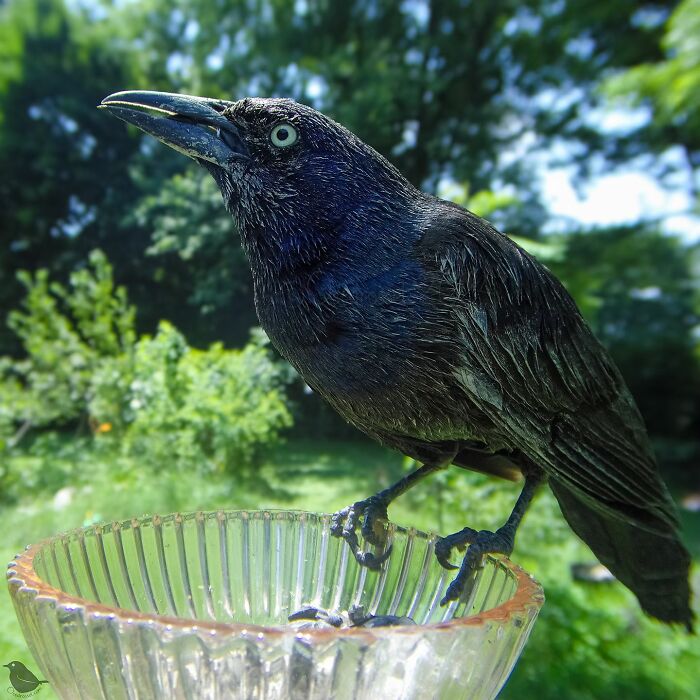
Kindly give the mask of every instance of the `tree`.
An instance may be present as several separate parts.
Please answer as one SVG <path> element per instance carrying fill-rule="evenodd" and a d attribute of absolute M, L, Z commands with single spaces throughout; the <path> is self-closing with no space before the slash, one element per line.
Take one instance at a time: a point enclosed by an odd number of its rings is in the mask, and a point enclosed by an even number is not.
<path fill-rule="evenodd" d="M 17 305 L 22 290 L 12 279 L 13 269 L 48 267 L 65 280 L 95 246 L 105 250 L 114 265 L 116 282 L 126 285 L 138 311 L 138 330 L 154 331 L 160 318 L 168 319 L 199 347 L 219 338 L 229 345 L 244 343 L 253 319 L 248 269 L 234 228 L 211 181 L 190 162 L 92 108 L 107 92 L 132 86 L 235 98 L 250 94 L 291 96 L 325 110 L 393 160 L 414 183 L 433 191 L 455 182 L 471 193 L 494 191 L 507 196 L 489 216 L 511 234 L 536 240 L 542 253 L 550 242 L 541 235 L 549 215 L 540 195 L 531 155 L 557 151 L 565 162 L 578 165 L 581 174 L 681 142 L 694 154 L 694 121 L 693 63 L 692 20 L 699 0 L 603 3 L 578 0 L 495 0 L 489 4 L 459 0 L 365 0 L 344 5 L 317 0 L 292 4 L 278 0 L 244 3 L 237 0 L 146 0 L 136 3 L 12 0 L 0 9 L 0 169 L 13 175 L 0 180 L 0 268 L 4 277 L 0 295 L 3 311 Z M 633 253 L 648 240 L 643 233 L 613 244 L 602 236 L 573 238 L 567 254 L 581 263 L 556 268 L 584 304 L 593 299 L 618 326 L 628 314 L 637 340 L 624 351 L 615 337 L 629 382 L 652 397 L 641 356 L 645 317 L 661 312 L 686 361 L 691 341 L 683 293 L 647 303 L 596 285 L 612 283 L 613 278 L 585 261 L 580 250 L 601 261 L 595 247 L 612 245 L 632 271 L 639 265 Z M 616 74 L 659 86 L 672 69 L 683 99 L 635 131 L 611 134 L 595 123 L 595 111 L 608 100 L 600 80 Z M 649 399 L 645 409 L 653 422 L 667 420 Z M 649 88 L 639 100 L 667 99 Z M 680 382 L 657 366 L 655 377 Z M 663 434 L 688 434 L 664 424 Z M 6 334 L 0 348 L 12 348 Z"/>
<path fill-rule="evenodd" d="M 694 331 L 700 321 L 695 273 L 686 248 L 680 240 L 651 228 L 636 226 L 584 232 L 567 237 L 563 255 L 551 263 L 553 270 L 563 279 L 583 310 L 598 337 L 608 348 L 630 387 L 654 439 L 658 444 L 657 452 L 661 462 L 692 468 L 700 455 L 699 427 L 700 423 L 700 368 Z"/>
<path fill-rule="evenodd" d="M 394 161 L 413 183 L 434 191 L 445 178 L 467 184 L 472 192 L 488 189 L 515 191 L 520 205 L 496 214 L 496 223 L 515 234 L 537 238 L 547 218 L 527 154 L 566 139 L 568 157 L 586 165 L 594 152 L 621 159 L 627 140 L 598 132 L 585 115 L 603 99 L 597 89 L 601 73 L 659 57 L 660 24 L 637 20 L 638 15 L 667 17 L 673 2 L 584 3 L 579 0 L 526 0 L 497 0 L 493 2 L 368 0 L 344 5 L 316 0 L 295 4 L 274 0 L 257 3 L 147 0 L 114 8 L 107 21 L 139 36 L 141 70 L 147 87 L 234 98 L 250 95 L 289 95 L 324 110 Z M 239 312 L 222 291 L 227 268 L 216 267 L 217 293 L 212 296 L 211 260 L 227 261 L 232 288 L 245 289 L 237 238 L 223 209 L 196 206 L 191 227 L 180 209 L 176 214 L 180 233 L 163 244 L 164 208 L 154 208 L 150 193 L 140 225 L 156 229 L 159 242 L 152 250 L 170 255 L 161 262 L 170 273 L 176 268 L 191 300 L 211 313 L 207 323 L 232 339 Z M 166 193 L 200 188 L 200 175 L 182 160 L 169 185 L 159 181 L 153 190 L 154 170 L 146 167 L 142 187 L 165 203 L 173 199 Z M 231 235 L 202 236 L 197 229 L 204 214 L 210 227 Z M 186 265 L 176 267 L 175 248 Z"/>
<path fill-rule="evenodd" d="M 86 239 L 118 241 L 112 234 L 126 202 L 136 197 L 128 172 L 130 160 L 137 152 L 138 141 L 106 121 L 95 108 L 107 85 L 122 85 L 128 76 L 128 60 L 118 46 L 103 43 L 101 32 L 92 32 L 81 15 L 69 12 L 60 0 L 23 0 L 0 7 L 0 171 L 4 174 L 0 181 L 0 308 L 4 314 L 16 305 L 23 291 L 13 271 L 48 266 L 63 276 L 86 254 Z M 3 321 L 0 325 L 0 351 L 17 349 Z M 128 234 L 115 247 L 128 254 L 130 240 Z"/>
<path fill-rule="evenodd" d="M 663 54 L 655 61 L 641 62 L 629 69 L 610 77 L 605 84 L 606 93 L 614 98 L 620 98 L 634 105 L 645 105 L 650 107 L 652 115 L 650 123 L 643 128 L 640 135 L 646 147 L 655 152 L 663 151 L 673 144 L 681 145 L 692 174 L 690 180 L 693 191 L 700 207 L 700 41 L 700 0 L 682 0 L 667 22 L 661 44 Z"/>

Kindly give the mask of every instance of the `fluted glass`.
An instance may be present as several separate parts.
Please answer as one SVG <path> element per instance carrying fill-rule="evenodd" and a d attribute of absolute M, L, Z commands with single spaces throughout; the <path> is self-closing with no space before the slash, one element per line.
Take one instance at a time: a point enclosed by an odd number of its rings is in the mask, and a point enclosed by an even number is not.
<path fill-rule="evenodd" d="M 390 525 L 388 536 L 393 552 L 379 573 L 358 566 L 344 543 L 330 535 L 330 516 L 288 511 L 216 511 L 154 516 L 81 529 L 31 546 L 11 563 L 8 570 L 9 587 L 25 637 L 40 669 L 61 698 L 197 699 L 348 699 L 364 697 L 397 698 L 493 698 L 502 686 L 524 646 L 544 597 L 538 584 L 506 559 L 488 556 L 460 601 L 441 608 L 439 602 L 454 573 L 441 568 L 434 557 L 435 536 Z M 320 623 L 288 623 L 288 615 L 309 604 L 336 614 L 362 605 L 366 614 L 410 617 L 417 625 L 336 628 Z"/>

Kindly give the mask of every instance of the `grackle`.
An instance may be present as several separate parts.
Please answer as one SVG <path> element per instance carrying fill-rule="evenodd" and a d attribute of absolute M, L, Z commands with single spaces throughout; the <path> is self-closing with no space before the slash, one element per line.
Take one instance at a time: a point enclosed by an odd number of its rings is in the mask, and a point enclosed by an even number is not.
<path fill-rule="evenodd" d="M 450 551 L 467 547 L 459 572 L 447 590 L 442 604 L 460 598 L 468 578 L 487 552 L 512 553 L 516 530 L 538 486 L 547 481 L 572 529 L 588 544 L 602 563 L 637 596 L 644 611 L 664 621 L 692 627 L 688 575 L 690 557 L 679 538 L 675 507 L 659 474 L 640 414 L 616 366 L 589 329 L 568 292 L 548 270 L 506 236 L 466 209 L 417 190 L 383 157 L 343 127 L 317 111 L 287 99 L 246 98 L 235 102 L 150 91 L 127 91 L 108 96 L 100 106 L 202 164 L 218 182 L 226 207 L 235 221 L 252 270 L 256 309 L 261 324 L 278 350 L 343 417 L 377 441 L 417 460 L 423 466 L 378 494 L 354 504 L 334 515 L 333 533 L 345 539 L 359 563 L 377 569 L 387 556 L 360 551 L 356 529 L 372 544 L 381 545 L 388 503 L 428 475 L 452 464 L 525 483 L 507 522 L 494 532 L 467 528 L 439 540 L 435 551 L 442 566 L 450 567 Z"/>

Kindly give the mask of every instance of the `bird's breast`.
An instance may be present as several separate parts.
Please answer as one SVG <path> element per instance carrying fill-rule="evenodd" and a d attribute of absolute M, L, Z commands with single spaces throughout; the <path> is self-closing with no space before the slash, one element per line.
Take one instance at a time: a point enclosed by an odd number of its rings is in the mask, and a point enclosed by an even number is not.
<path fill-rule="evenodd" d="M 306 377 L 314 378 L 325 387 L 338 384 L 347 391 L 377 382 L 381 376 L 386 381 L 397 375 L 405 359 L 413 354 L 417 331 L 422 315 L 421 298 L 416 289 L 417 281 L 409 278 L 408 270 L 401 266 L 397 268 L 379 271 L 374 275 L 358 277 L 327 274 L 256 293 L 256 305 L 260 321 L 273 342 L 287 359 Z"/>
<path fill-rule="evenodd" d="M 309 386 L 329 400 L 344 417 L 354 423 L 377 429 L 396 429 L 404 423 L 407 430 L 421 421 L 422 410 L 432 410 L 441 391 L 440 324 L 426 307 L 422 271 L 409 261 L 385 267 L 369 275 L 330 275 L 314 281 L 266 289 L 256 288 L 256 305 L 261 324 L 278 350 L 299 372 Z"/>

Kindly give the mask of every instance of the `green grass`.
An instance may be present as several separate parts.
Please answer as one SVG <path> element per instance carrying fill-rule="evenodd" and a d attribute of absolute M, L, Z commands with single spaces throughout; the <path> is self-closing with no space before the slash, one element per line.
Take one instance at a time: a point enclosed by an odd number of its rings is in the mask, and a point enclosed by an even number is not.
<path fill-rule="evenodd" d="M 0 511 L 0 530 L 4 535 L 0 555 L 7 562 L 27 544 L 55 533 L 97 521 L 107 521 L 141 515 L 203 509 L 276 507 L 332 512 L 393 482 L 407 468 L 400 456 L 371 443 L 324 443 L 296 440 L 277 448 L 259 474 L 263 479 L 238 482 L 231 476 L 204 477 L 193 473 L 155 472 L 105 451 L 73 453 L 58 449 L 53 459 L 38 463 L 20 462 L 24 478 L 33 483 L 33 470 L 55 470 L 59 476 L 52 480 L 43 471 L 43 480 L 53 486 L 40 491 L 25 490 L 17 503 Z M 637 700 L 690 700 L 700 696 L 688 689 L 700 687 L 693 676 L 700 665 L 699 640 L 649 621 L 640 616 L 633 596 L 619 585 L 583 586 L 570 582 L 570 562 L 593 560 L 589 551 L 570 534 L 551 496 L 545 493 L 535 502 L 521 530 L 514 558 L 543 582 L 548 600 L 528 646 L 502 698 L 522 698 L 587 700 L 610 695 Z M 454 470 L 449 475 L 439 475 L 390 506 L 391 520 L 424 529 L 451 532 L 467 524 L 485 529 L 499 526 L 517 496 L 518 486 Z M 0 664 L 17 659 L 37 670 L 17 624 L 7 592 L 0 599 Z M 55 697 L 48 688 L 42 689 L 42 698 Z"/>
<path fill-rule="evenodd" d="M 71 469 L 69 452 L 64 456 L 58 455 L 50 467 L 65 476 L 68 484 L 54 494 L 48 490 L 38 493 L 27 490 L 18 504 L 0 509 L 0 530 L 4 535 L 0 550 L 0 561 L 8 562 L 28 544 L 57 533 L 94 522 L 116 520 L 142 515 L 203 509 L 288 508 L 332 512 L 390 483 L 401 471 L 401 457 L 371 444 L 315 444 L 300 441 L 277 448 L 261 472 L 272 488 L 260 484 L 257 488 L 238 486 L 232 477 L 213 476 L 206 478 L 192 473 L 180 474 L 154 473 L 108 453 L 89 456 L 92 461 L 73 472 L 75 485 L 71 484 Z M 0 664 L 18 660 L 37 670 L 20 630 L 6 589 L 0 597 Z M 27 474 L 43 465 L 29 462 L 39 458 L 22 456 L 17 466 Z M 53 698 L 54 694 L 44 686 L 40 697 Z M 405 522 L 410 522 L 410 511 L 404 514 Z"/>

